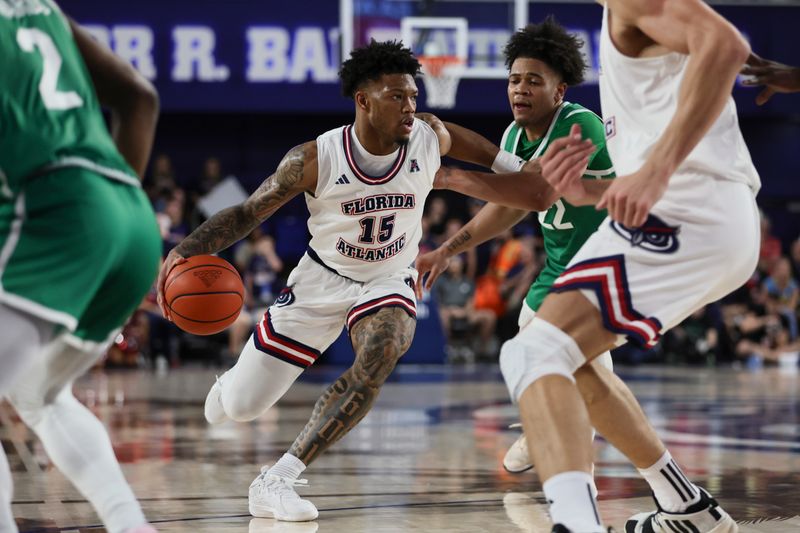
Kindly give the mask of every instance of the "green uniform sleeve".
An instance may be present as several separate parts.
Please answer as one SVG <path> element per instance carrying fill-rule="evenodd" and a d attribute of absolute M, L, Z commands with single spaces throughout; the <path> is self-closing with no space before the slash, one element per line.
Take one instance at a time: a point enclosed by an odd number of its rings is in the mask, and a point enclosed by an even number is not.
<path fill-rule="evenodd" d="M 601 119 L 594 113 L 587 109 L 576 106 L 576 109 L 568 110 L 563 119 L 558 122 L 553 134 L 553 139 L 568 135 L 573 124 L 580 125 L 583 139 L 591 139 L 597 148 L 590 157 L 587 174 L 596 178 L 610 178 L 615 176 L 612 163 L 606 145 L 604 126 Z"/>

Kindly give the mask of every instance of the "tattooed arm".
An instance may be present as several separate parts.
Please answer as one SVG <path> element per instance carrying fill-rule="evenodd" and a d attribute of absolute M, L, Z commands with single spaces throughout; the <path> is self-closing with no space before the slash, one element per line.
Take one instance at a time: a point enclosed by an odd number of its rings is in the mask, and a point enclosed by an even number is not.
<path fill-rule="evenodd" d="M 246 236 L 259 224 L 271 216 L 277 209 L 302 192 L 314 193 L 317 181 L 317 151 L 316 142 L 312 141 L 295 147 L 285 155 L 274 174 L 268 177 L 249 198 L 242 203 L 222 210 L 211 217 L 198 227 L 170 252 L 160 270 L 157 283 L 158 293 L 158 302 L 165 317 L 170 318 L 163 299 L 164 286 L 167 275 L 172 268 L 189 257 L 202 254 L 211 254 L 221 251 Z"/>
<path fill-rule="evenodd" d="M 488 203 L 475 216 L 454 235 L 433 251 L 418 256 L 415 262 L 415 267 L 420 274 L 416 286 L 417 298 L 422 299 L 423 287 L 429 291 L 439 275 L 447 269 L 450 258 L 477 246 L 499 235 L 514 226 L 526 216 L 529 211 Z M 423 278 L 426 273 L 429 274 L 423 285 Z"/>
<path fill-rule="evenodd" d="M 396 308 L 385 308 L 376 313 L 357 322 L 349 335 L 356 355 L 355 363 L 331 385 L 318 400 L 308 422 L 288 451 L 308 465 L 328 448 L 351 430 L 368 413 L 377 397 L 383 384 L 391 373 L 399 359 L 410 346 L 415 328 L 415 321 L 403 310 Z"/>

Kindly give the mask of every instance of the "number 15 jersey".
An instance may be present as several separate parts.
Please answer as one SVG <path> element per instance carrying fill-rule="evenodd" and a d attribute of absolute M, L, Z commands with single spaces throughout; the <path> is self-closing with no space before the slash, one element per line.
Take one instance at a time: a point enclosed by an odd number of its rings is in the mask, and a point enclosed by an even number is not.
<path fill-rule="evenodd" d="M 434 176 L 440 165 L 439 142 L 434 130 L 424 121 L 415 119 L 408 143 L 396 150 L 394 161 L 384 175 L 372 177 L 358 167 L 355 155 L 355 132 L 353 124 L 326 132 L 317 138 L 318 180 L 314 195 L 306 194 L 306 201 L 310 214 L 308 225 L 311 236 L 309 256 L 341 275 L 360 282 L 366 282 L 410 266 L 416 257 L 422 233 L 421 221 L 426 198 L 432 187 Z"/>

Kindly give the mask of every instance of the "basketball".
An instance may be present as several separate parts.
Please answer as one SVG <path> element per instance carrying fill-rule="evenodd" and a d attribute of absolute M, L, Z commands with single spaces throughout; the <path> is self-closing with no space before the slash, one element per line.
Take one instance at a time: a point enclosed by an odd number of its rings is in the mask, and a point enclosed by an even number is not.
<path fill-rule="evenodd" d="M 244 298 L 244 288 L 240 275 L 232 265 L 219 257 L 208 255 L 200 255 L 188 258 L 187 262 L 175 266 L 168 275 L 165 284 L 164 297 L 174 323 L 183 330 L 196 335 L 210 335 L 222 331 L 235 321 L 241 310 Z"/>

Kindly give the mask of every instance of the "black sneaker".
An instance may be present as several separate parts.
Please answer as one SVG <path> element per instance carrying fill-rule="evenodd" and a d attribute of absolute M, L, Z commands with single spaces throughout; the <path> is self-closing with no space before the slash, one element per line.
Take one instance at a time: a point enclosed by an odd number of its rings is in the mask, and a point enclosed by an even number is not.
<path fill-rule="evenodd" d="M 625 533 L 673 533 L 677 531 L 685 531 L 695 533 L 734 533 L 738 531 L 738 525 L 719 505 L 715 499 L 703 488 L 698 487 L 700 492 L 700 500 L 682 512 L 670 512 L 664 511 L 656 500 L 657 511 L 652 513 L 641 513 L 633 516 L 625 523 Z"/>

